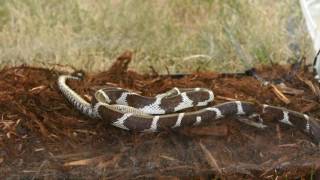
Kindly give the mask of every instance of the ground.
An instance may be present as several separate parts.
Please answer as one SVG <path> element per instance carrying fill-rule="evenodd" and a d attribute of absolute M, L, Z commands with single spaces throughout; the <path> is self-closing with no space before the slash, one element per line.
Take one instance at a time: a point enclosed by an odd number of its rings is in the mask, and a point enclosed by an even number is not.
<path fill-rule="evenodd" d="M 241 123 L 234 118 L 229 118 L 195 127 L 156 133 L 133 133 L 112 126 L 106 121 L 94 120 L 86 117 L 75 110 L 65 99 L 58 90 L 56 82 L 58 77 L 68 67 L 57 67 L 50 69 L 23 66 L 11 68 L 4 68 L 0 73 L 0 107 L 1 111 L 0 132 L 0 178 L 37 178 L 41 177 L 52 178 L 73 178 L 77 177 L 86 178 L 102 178 L 119 179 L 132 178 L 136 179 L 150 177 L 169 178 L 192 176 L 199 179 L 220 177 L 224 178 L 249 179 L 263 178 L 268 179 L 306 177 L 319 177 L 320 157 L 319 146 L 315 144 L 311 138 L 293 128 L 267 121 L 268 128 L 262 130 Z M 99 86 L 112 85 L 131 89 L 147 96 L 152 96 L 175 87 L 204 87 L 213 90 L 216 96 L 214 104 L 236 99 L 280 106 L 308 114 L 313 117 L 320 118 L 319 108 L 320 88 L 313 80 L 313 76 L 303 62 L 299 65 L 285 66 L 275 65 L 268 67 L 257 67 L 256 73 L 265 80 L 274 81 L 274 85 L 265 86 L 250 74 L 225 74 L 210 72 L 187 74 L 178 76 L 173 74 L 160 75 L 155 72 L 151 74 L 139 74 L 132 70 L 127 70 L 131 57 L 131 53 L 126 52 L 114 63 L 108 71 L 95 74 L 87 74 L 83 81 L 73 81 L 68 84 L 89 101 L 94 88 Z M 276 83 L 281 80 L 287 85 L 286 89 Z"/>

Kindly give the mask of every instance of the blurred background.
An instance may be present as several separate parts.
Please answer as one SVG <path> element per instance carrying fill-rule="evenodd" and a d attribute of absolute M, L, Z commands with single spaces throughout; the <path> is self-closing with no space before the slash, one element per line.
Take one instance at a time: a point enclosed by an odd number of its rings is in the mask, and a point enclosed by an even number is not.
<path fill-rule="evenodd" d="M 45 67 L 49 67 L 55 64 L 69 65 L 89 71 L 94 72 L 106 70 L 117 56 L 126 50 L 134 51 L 134 58 L 129 67 L 143 73 L 149 73 L 151 66 L 160 73 L 178 73 L 200 71 L 239 72 L 256 65 L 263 64 L 277 63 L 282 64 L 295 62 L 302 56 L 307 56 L 307 61 L 311 63 L 314 55 L 314 49 L 307 30 L 298 0 L 261 0 L 257 1 L 249 0 L 236 1 L 232 0 L 203 0 L 199 1 L 191 0 L 128 0 L 124 1 L 116 0 L 52 0 L 48 1 L 36 0 L 0 0 L 0 68 L 25 64 Z"/>

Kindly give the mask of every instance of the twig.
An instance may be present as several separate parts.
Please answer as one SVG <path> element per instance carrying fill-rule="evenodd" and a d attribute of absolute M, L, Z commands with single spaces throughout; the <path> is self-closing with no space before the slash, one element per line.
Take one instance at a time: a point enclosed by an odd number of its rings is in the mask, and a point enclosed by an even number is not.
<path fill-rule="evenodd" d="M 279 147 L 291 147 L 296 148 L 299 146 L 295 143 L 291 144 L 283 144 L 277 146 Z"/>
<path fill-rule="evenodd" d="M 280 142 L 282 138 L 282 135 L 281 130 L 279 125 L 276 125 L 276 130 L 279 143 Z"/>
<path fill-rule="evenodd" d="M 211 153 L 206 147 L 207 146 L 203 145 L 200 141 L 199 144 L 202 150 L 203 151 L 208 162 L 211 167 L 216 169 L 221 175 L 222 173 L 222 172 L 216 160 Z"/>
<path fill-rule="evenodd" d="M 29 92 L 39 91 L 36 93 L 39 93 L 46 88 L 48 87 L 44 85 L 40 85 L 40 86 L 35 87 L 29 90 Z"/>
<path fill-rule="evenodd" d="M 272 87 L 272 91 L 275 93 L 278 98 L 286 104 L 290 104 L 292 102 L 276 87 L 275 85 L 271 84 L 270 86 Z"/>
<path fill-rule="evenodd" d="M 218 99 L 230 101 L 235 101 L 236 99 L 222 96 L 216 96 L 216 99 Z"/>
<path fill-rule="evenodd" d="M 303 78 L 297 75 L 297 78 L 301 81 L 305 83 L 312 91 L 319 99 L 320 97 L 320 91 L 319 87 L 314 85 L 310 80 L 303 79 Z"/>
<path fill-rule="evenodd" d="M 283 84 L 280 84 L 276 86 L 282 91 L 280 92 L 283 92 L 284 94 L 295 95 L 300 95 L 304 93 L 304 90 L 297 89 L 295 88 L 287 87 L 287 86 Z"/>

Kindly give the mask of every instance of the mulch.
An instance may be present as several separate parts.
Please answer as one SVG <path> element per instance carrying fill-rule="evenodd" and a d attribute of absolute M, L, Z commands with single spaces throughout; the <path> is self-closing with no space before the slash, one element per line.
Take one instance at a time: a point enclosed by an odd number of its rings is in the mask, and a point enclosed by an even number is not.
<path fill-rule="evenodd" d="M 219 121 L 206 124 L 201 126 L 176 130 L 169 130 L 157 133 L 136 133 L 127 131 L 111 126 L 108 122 L 90 119 L 81 114 L 72 107 L 59 92 L 56 82 L 59 75 L 68 72 L 63 72 L 58 68 L 49 69 L 24 66 L 1 69 L 0 77 L 0 178 L 92 178 L 123 179 L 192 177 L 198 179 L 208 178 L 263 179 L 310 177 L 319 177 L 320 161 L 320 149 L 309 137 L 293 128 L 280 124 L 269 123 L 267 129 L 258 129 L 242 123 L 233 118 L 225 118 Z M 69 85 L 89 101 L 95 89 L 108 85 L 128 88 L 147 96 L 152 96 L 169 90 L 174 87 L 205 87 L 214 91 L 216 98 L 211 105 L 235 99 L 280 106 L 308 114 L 320 119 L 320 93 L 319 86 L 313 79 L 313 75 L 308 71 L 308 67 L 303 63 L 298 66 L 289 65 L 285 66 L 276 65 L 257 67 L 255 73 L 239 74 L 226 74 L 210 72 L 198 72 L 181 76 L 169 75 L 160 75 L 156 72 L 149 74 L 140 74 L 127 68 L 133 55 L 129 52 L 125 52 L 115 62 L 108 71 L 93 74 L 87 73 L 83 81 L 70 81 Z M 265 86 L 256 77 L 258 76 L 273 83 Z M 285 86 L 278 82 L 284 82 Z"/>

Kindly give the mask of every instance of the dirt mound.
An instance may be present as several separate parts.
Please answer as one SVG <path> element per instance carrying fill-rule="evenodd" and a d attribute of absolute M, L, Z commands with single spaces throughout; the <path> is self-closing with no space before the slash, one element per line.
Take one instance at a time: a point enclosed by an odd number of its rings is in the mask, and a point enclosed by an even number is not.
<path fill-rule="evenodd" d="M 212 177 L 216 174 L 222 177 L 247 178 L 266 178 L 307 176 L 316 173 L 320 166 L 320 154 L 319 147 L 311 142 L 310 138 L 290 127 L 274 124 L 263 130 L 248 126 L 231 118 L 197 127 L 154 133 L 134 133 L 125 131 L 112 126 L 107 122 L 89 119 L 80 114 L 69 105 L 60 93 L 55 82 L 61 72 L 54 70 L 29 67 L 4 68 L 0 73 L 0 177 L 58 177 L 62 178 L 75 177 L 136 178 L 178 176 L 197 176 Z M 196 73 L 182 76 L 153 74 L 149 75 L 142 75 L 126 69 L 131 59 L 131 53 L 126 53 L 115 62 L 110 70 L 96 74 L 88 74 L 83 81 L 76 81 L 70 82 L 70 86 L 90 101 L 92 92 L 99 87 L 107 85 L 113 85 L 131 89 L 145 95 L 152 96 L 175 87 L 204 87 L 214 90 L 216 97 L 215 104 L 235 99 L 282 106 L 320 118 L 319 105 L 320 92 L 319 87 L 312 79 L 312 74 L 308 73 L 306 66 L 281 66 L 263 67 L 259 68 L 249 76 L 244 74 L 233 75 L 212 73 Z M 256 76 L 275 83 L 264 87 L 261 81 L 257 80 Z M 286 86 L 280 85 L 280 81 L 284 82 Z"/>

